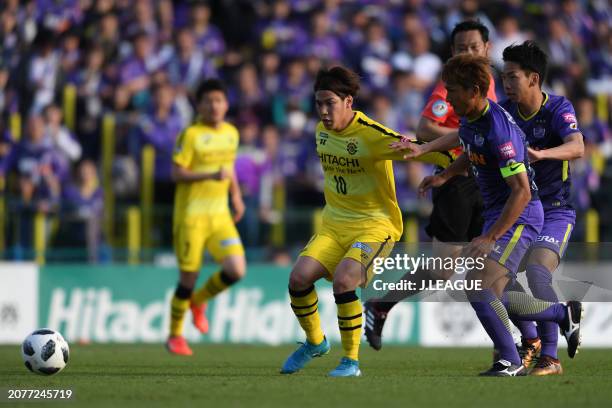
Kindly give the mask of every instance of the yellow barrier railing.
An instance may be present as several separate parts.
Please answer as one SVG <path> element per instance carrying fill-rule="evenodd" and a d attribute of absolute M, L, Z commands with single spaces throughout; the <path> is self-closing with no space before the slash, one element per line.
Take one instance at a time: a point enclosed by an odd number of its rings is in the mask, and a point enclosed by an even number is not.
<path fill-rule="evenodd" d="M 602 122 L 607 123 L 609 116 L 608 95 L 604 93 L 596 95 L 596 108 L 597 116 Z"/>
<path fill-rule="evenodd" d="M 63 98 L 63 110 L 64 122 L 67 128 L 74 132 L 76 128 L 76 110 L 77 94 L 77 90 L 76 86 L 72 84 L 69 84 L 64 87 Z"/>
<path fill-rule="evenodd" d="M 104 194 L 104 231 L 106 238 L 109 243 L 113 243 L 114 233 L 114 195 L 112 179 L 112 168 L 115 152 L 115 117 L 111 114 L 106 114 L 103 119 L 102 128 L 102 183 Z"/>
<path fill-rule="evenodd" d="M 12 138 L 13 141 L 16 142 L 20 141 L 21 137 L 21 133 L 22 125 L 21 115 L 18 113 L 12 113 L 10 116 L 9 121 L 9 125 Z"/>
<path fill-rule="evenodd" d="M 128 257 L 128 263 L 132 265 L 138 264 L 140 262 L 141 242 L 141 217 L 140 208 L 133 206 L 127 210 L 127 235 Z"/>
<path fill-rule="evenodd" d="M 152 145 L 147 145 L 142 149 L 141 156 L 141 200 L 142 222 L 142 243 L 144 248 L 152 248 L 151 242 L 153 218 L 154 190 L 154 173 L 155 151 Z"/>
<path fill-rule="evenodd" d="M 590 243 L 599 243 L 600 241 L 599 227 L 600 221 L 598 212 L 594 209 L 590 209 L 586 212 L 585 219 L 585 242 Z"/>
<path fill-rule="evenodd" d="M 46 239 L 46 217 L 44 213 L 38 212 L 34 218 L 34 242 L 35 260 L 38 265 L 44 265 L 45 261 Z"/>
<path fill-rule="evenodd" d="M 283 246 L 285 243 L 285 224 L 284 220 L 286 203 L 286 193 L 284 185 L 278 183 L 273 190 L 273 208 L 279 215 L 279 219 L 277 223 L 273 224 L 271 231 L 271 241 L 274 246 Z"/>
<path fill-rule="evenodd" d="M 419 223 L 417 217 L 413 216 L 408 216 L 405 218 L 404 231 L 404 242 L 409 243 L 418 243 L 419 239 Z"/>

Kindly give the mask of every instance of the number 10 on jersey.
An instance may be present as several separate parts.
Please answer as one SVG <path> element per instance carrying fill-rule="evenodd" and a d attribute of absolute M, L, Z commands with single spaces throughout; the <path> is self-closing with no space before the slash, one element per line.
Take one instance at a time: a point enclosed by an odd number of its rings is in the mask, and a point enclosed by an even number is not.
<path fill-rule="evenodd" d="M 336 184 L 336 190 L 338 194 L 341 194 L 346 195 L 347 193 L 347 185 L 345 179 L 341 176 L 334 175 L 334 180 Z"/>

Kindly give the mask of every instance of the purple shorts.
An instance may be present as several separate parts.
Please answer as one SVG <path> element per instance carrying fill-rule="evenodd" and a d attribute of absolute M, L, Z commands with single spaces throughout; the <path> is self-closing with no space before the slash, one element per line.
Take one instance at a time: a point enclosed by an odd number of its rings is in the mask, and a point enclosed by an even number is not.
<path fill-rule="evenodd" d="M 488 257 L 496 261 L 507 268 L 511 274 L 515 277 L 522 259 L 527 252 L 531 245 L 540 234 L 544 221 L 544 215 L 541 203 L 538 199 L 529 203 L 515 224 L 499 239 L 496 242 L 493 250 Z M 489 231 L 501 213 L 501 209 L 496 216 L 486 216 L 484 228 L 483 232 Z"/>
<path fill-rule="evenodd" d="M 531 248 L 542 247 L 550 249 L 558 255 L 560 260 L 563 257 L 571 234 L 574 228 L 575 222 L 575 211 L 571 208 L 563 207 L 565 208 L 550 208 L 544 211 L 544 225 L 539 235 L 532 244 Z"/>

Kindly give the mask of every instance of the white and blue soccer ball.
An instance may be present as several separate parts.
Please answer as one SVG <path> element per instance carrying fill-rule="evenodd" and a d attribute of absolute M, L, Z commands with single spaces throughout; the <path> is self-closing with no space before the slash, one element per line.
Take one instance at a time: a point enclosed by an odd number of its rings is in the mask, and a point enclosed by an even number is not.
<path fill-rule="evenodd" d="M 33 332 L 23 341 L 21 350 L 25 365 L 32 372 L 43 375 L 50 375 L 55 374 L 64 369 L 69 359 L 69 347 L 67 343 L 59 332 L 46 328 L 42 328 Z"/>

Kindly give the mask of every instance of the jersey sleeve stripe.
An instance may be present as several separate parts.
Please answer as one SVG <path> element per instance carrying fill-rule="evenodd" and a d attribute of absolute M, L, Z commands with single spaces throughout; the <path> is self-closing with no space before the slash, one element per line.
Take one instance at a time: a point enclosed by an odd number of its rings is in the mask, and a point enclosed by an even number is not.
<path fill-rule="evenodd" d="M 401 140 L 401 136 L 397 133 L 391 131 L 375 123 L 368 122 L 362 118 L 358 118 L 358 123 L 362 124 L 362 125 L 370 127 L 380 132 L 384 135 L 393 137 Z"/>

